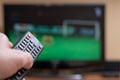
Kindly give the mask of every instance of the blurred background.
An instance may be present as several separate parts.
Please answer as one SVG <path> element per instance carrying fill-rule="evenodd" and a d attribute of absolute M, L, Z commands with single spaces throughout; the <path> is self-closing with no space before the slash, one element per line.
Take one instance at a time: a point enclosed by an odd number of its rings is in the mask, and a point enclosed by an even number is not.
<path fill-rule="evenodd" d="M 119 34 L 120 26 L 120 21 L 119 23 L 120 17 L 120 9 L 119 11 L 120 5 L 119 6 L 120 2 L 119 0 L 114 0 L 116 1 L 112 0 L 59 0 L 61 1 L 55 0 L 48 0 L 50 1 L 46 0 L 16 0 L 18 1 L 14 0 L 0 0 L 0 31 L 3 32 L 4 30 L 4 20 L 3 5 L 6 4 L 49 4 L 47 5 L 52 4 L 77 4 L 81 3 L 79 4 L 86 3 L 93 3 L 91 4 L 96 3 L 94 4 L 104 3 L 106 7 L 105 12 L 105 59 L 108 61 L 120 61 L 120 42 L 119 44 L 120 38 Z"/>
<path fill-rule="evenodd" d="M 46 63 L 47 65 L 50 64 L 55 64 L 51 66 L 53 67 L 51 68 L 57 69 L 57 64 L 61 64 L 62 63 L 58 63 L 59 61 L 63 63 L 62 64 L 62 65 L 66 65 L 66 60 L 72 60 L 74 61 L 75 59 L 79 61 L 80 58 L 81 62 L 89 62 L 89 60 L 97 62 L 97 59 L 101 61 L 99 62 L 105 62 L 105 69 L 109 67 L 111 68 L 109 69 L 117 69 L 117 71 L 119 70 L 120 66 L 117 65 L 120 65 L 120 23 L 120 0 L 0 0 L 0 32 L 3 32 L 7 34 L 13 43 L 15 43 L 14 38 L 10 36 L 14 36 L 16 35 L 12 34 L 11 33 L 13 30 L 19 31 L 23 29 L 23 33 L 25 28 L 27 32 L 27 29 L 32 31 L 39 40 L 42 41 L 43 45 L 50 50 L 45 49 L 47 50 L 42 52 L 45 54 L 45 52 L 45 51 L 49 51 L 47 53 L 55 53 L 51 55 L 51 54 L 42 55 L 44 57 L 39 57 L 38 62 L 41 60 L 45 61 L 44 60 L 46 55 L 48 55 L 46 58 L 46 60 L 51 61 L 49 60 L 54 61 L 50 63 Z M 56 37 L 57 31 L 58 28 L 61 27 L 58 23 L 62 18 L 57 22 L 57 17 L 53 17 L 49 16 L 49 11 L 51 15 L 53 10 L 52 9 L 57 11 L 57 8 L 53 7 L 51 7 L 50 6 L 51 5 L 77 5 L 87 6 L 88 7 L 83 9 L 83 15 L 85 10 L 86 9 L 86 11 L 85 15 L 88 14 L 82 21 L 76 19 L 79 19 L 74 16 L 75 20 L 69 20 L 69 17 L 73 14 L 79 15 L 78 14 L 82 12 L 82 10 L 77 14 L 77 10 L 80 10 L 76 8 L 76 11 L 73 9 L 74 12 L 70 14 L 71 15 L 67 15 L 63 13 L 63 15 L 68 16 L 68 19 L 64 20 L 61 26 L 66 26 L 66 25 L 70 27 L 68 33 L 66 31 L 66 27 L 63 27 L 63 32 L 58 32 L 60 37 Z M 14 19 L 9 18 L 9 14 L 6 14 L 4 9 L 9 12 L 11 10 L 10 9 L 14 11 L 14 10 L 19 12 L 17 9 L 21 9 L 19 15 L 21 15 L 22 10 L 25 11 L 24 9 L 19 7 L 21 6 L 15 6 L 18 5 L 27 5 L 38 5 L 38 6 L 42 5 L 41 10 L 43 9 L 44 12 L 39 12 L 38 15 L 40 16 L 45 13 L 47 16 L 40 19 L 39 18 L 37 22 L 34 22 L 34 19 L 35 21 L 37 17 L 35 18 L 34 16 L 33 23 L 35 23 L 35 25 L 28 24 L 29 21 L 30 23 L 29 18 L 27 24 L 16 23 L 13 25 Z M 72 50 L 70 47 L 67 52 L 63 52 L 67 49 L 64 49 L 63 51 L 58 50 L 67 47 L 68 49 L 69 43 L 67 43 L 67 42 L 72 40 L 72 41 L 76 42 L 76 43 L 72 46 L 77 45 L 73 51 L 74 52 L 75 50 L 77 55 L 79 52 L 79 49 L 76 48 L 78 47 L 82 49 L 81 52 L 82 52 L 84 46 L 80 47 L 78 46 L 80 46 L 77 42 L 77 41 L 76 35 L 78 37 L 77 29 L 78 29 L 80 23 L 82 23 L 82 27 L 84 25 L 85 27 L 79 28 L 81 29 L 81 33 L 80 36 L 84 37 L 84 36 L 88 38 L 95 36 L 93 43 L 88 41 L 88 42 L 92 44 L 92 46 L 92 47 L 88 45 L 88 44 L 84 47 L 90 47 L 86 49 L 89 49 L 90 49 L 93 47 L 95 47 L 94 49 L 94 50 L 91 50 L 91 53 L 88 51 L 90 54 L 92 53 L 99 53 L 95 56 L 96 55 L 91 55 L 91 57 L 89 55 L 82 53 L 84 54 L 83 56 L 85 57 L 72 56 L 72 58 L 68 57 L 65 57 L 64 54 L 61 54 L 60 56 L 58 55 L 53 55 L 58 51 L 58 54 L 63 53 L 68 53 L 66 54 L 69 55 L 69 50 L 71 53 L 70 49 Z M 87 28 L 85 23 L 90 24 L 96 25 L 100 27 L 101 28 L 97 29 L 97 33 L 95 33 L 95 29 L 93 27 L 95 26 L 88 26 L 87 25 Z M 47 32 L 48 26 L 52 26 L 50 25 L 54 26 L 51 28 L 54 28 L 53 31 L 47 33 Z M 54 47 L 55 42 L 54 38 L 58 41 L 59 45 L 59 49 L 58 49 L 56 45 Z M 93 16 L 93 14 L 92 10 L 95 6 L 96 11 L 95 9 L 96 16 Z M 62 38 L 61 37 L 61 33 L 63 33 L 62 35 L 65 36 L 70 36 L 71 40 L 69 39 L 68 37 Z M 15 5 L 10 8 L 6 7 L 5 9 L 5 5 L 13 5 Z M 31 6 L 32 8 L 33 9 L 29 8 L 30 6 L 27 8 L 29 12 L 30 10 L 30 9 L 34 11 L 35 8 Z M 85 43 L 86 40 L 82 39 L 85 41 L 81 42 L 80 44 Z M 70 9 L 68 6 L 69 11 L 65 10 L 68 14 L 70 10 Z M 24 18 L 23 22 L 25 22 L 28 20 Z M 38 24 L 40 20 L 42 26 Z M 37 30 L 41 30 L 41 33 L 37 32 Z M 50 44 L 45 42 L 45 40 L 49 40 L 46 42 L 50 42 Z M 91 10 L 90 15 L 87 11 Z M 66 8 L 64 8 L 62 6 L 61 11 Z M 46 19 L 47 19 L 51 20 L 51 22 L 47 21 Z M 52 15 L 53 16 L 60 16 L 60 14 L 58 15 Z M 9 24 L 8 26 L 9 23 L 11 28 L 8 29 Z M 34 15 L 34 13 L 31 12 L 31 15 Z M 90 19 L 93 19 L 92 23 L 90 20 Z M 72 39 L 70 34 L 75 34 L 73 35 L 72 35 Z M 44 38 L 43 39 L 43 42 L 42 40 L 40 37 Z M 88 8 L 89 5 L 91 5 L 90 8 Z M 52 19 L 56 19 L 53 21 L 52 23 Z M 47 26 L 42 24 L 48 24 Z M 69 65 L 73 65 L 73 62 L 72 64 L 70 63 Z M 115 65 L 118 67 L 116 67 L 111 65 Z M 58 25 L 52 25 L 54 24 L 54 23 Z M 69 24 L 70 24 L 73 23 L 72 25 L 68 25 Z M 49 45 L 52 45 L 52 47 L 50 46 L 49 48 Z M 79 63 L 75 63 L 74 65 L 75 65 Z M 7 15 L 7 18 L 4 17 Z M 34 26 L 37 26 L 35 29 Z M 73 31 L 76 30 L 76 33 Z M 97 51 L 95 52 L 94 52 L 95 49 Z M 84 56 L 87 55 L 87 58 Z M 44 5 L 46 6 L 48 7 L 44 7 Z M 48 9 L 50 8 L 51 10 L 51 11 Z M 64 18 L 67 18 L 65 17 L 61 16 Z M 54 48 L 56 51 L 54 52 Z M 36 63 L 37 65 L 40 63 Z M 10 33 L 10 29 L 11 29 L 11 32 Z M 88 19 L 88 21 L 84 21 L 87 20 Z M 88 27 L 90 27 L 92 28 L 88 28 Z M 47 34 L 43 34 L 43 33 L 45 33 Z M 41 34 L 40 35 L 40 36 L 37 35 Z M 94 46 L 93 44 L 95 44 L 95 46 Z M 61 59 L 60 57 L 62 55 Z M 53 56 L 54 58 L 54 59 L 52 58 Z M 23 15 L 26 16 L 28 15 Z M 21 20 L 23 19 L 18 19 Z M 45 28 L 42 27 L 47 27 Z M 35 31 L 36 33 L 33 32 Z M 90 40 L 91 42 L 91 39 L 88 40 Z M 60 44 L 65 44 L 63 45 Z M 44 64 L 46 67 L 45 63 Z M 102 7 L 101 5 L 102 3 Z M 48 14 L 47 12 L 48 10 Z M 10 22 L 11 20 L 11 24 Z M 77 52 L 78 49 L 78 53 Z M 83 61 L 82 59 L 83 57 Z M 64 62 L 65 60 L 65 64 Z M 110 61 L 110 65 L 109 63 Z"/>

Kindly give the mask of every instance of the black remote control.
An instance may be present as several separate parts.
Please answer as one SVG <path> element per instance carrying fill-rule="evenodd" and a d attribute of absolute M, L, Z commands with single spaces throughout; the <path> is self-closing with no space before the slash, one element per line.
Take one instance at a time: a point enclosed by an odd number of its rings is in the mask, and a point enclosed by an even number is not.
<path fill-rule="evenodd" d="M 36 37 L 29 32 L 26 32 L 24 36 L 23 34 L 23 36 L 16 44 L 13 48 L 16 49 L 29 52 L 32 56 L 34 60 L 33 62 L 34 62 L 43 49 L 43 45 L 36 39 Z M 29 71 L 23 68 L 21 69 L 17 72 L 17 73 L 10 77 L 4 80 L 22 80 L 25 75 L 25 74 Z"/>

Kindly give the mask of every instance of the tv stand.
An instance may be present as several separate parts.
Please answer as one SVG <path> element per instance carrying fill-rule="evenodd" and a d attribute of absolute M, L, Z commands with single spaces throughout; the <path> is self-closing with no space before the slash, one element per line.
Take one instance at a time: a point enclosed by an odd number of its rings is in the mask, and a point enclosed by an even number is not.
<path fill-rule="evenodd" d="M 83 76 L 80 74 L 42 74 L 33 73 L 26 75 L 29 77 L 44 78 L 73 78 L 79 80 L 81 80 Z"/>
<path fill-rule="evenodd" d="M 58 74 L 59 73 L 58 68 L 59 61 L 53 61 L 51 62 L 52 66 L 52 74 Z"/>

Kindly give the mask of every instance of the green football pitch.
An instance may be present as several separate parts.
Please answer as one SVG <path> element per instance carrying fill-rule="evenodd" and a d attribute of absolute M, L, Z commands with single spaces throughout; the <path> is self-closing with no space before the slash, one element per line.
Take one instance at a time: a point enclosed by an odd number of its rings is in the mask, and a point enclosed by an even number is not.
<path fill-rule="evenodd" d="M 50 36 L 50 40 L 48 37 L 48 40 L 45 40 L 45 38 L 43 38 L 43 35 L 36 35 L 36 36 L 44 46 L 44 49 L 37 59 L 37 61 L 42 61 L 57 60 L 64 60 L 62 61 L 67 60 L 65 61 L 70 60 L 81 60 L 85 61 L 84 60 L 88 61 L 93 60 L 99 60 L 101 57 L 101 49 L 100 40 L 96 40 L 95 38 L 77 37 L 70 37 L 54 36 Z M 11 35 L 9 35 L 10 40 L 14 43 L 18 40 L 12 33 Z"/>

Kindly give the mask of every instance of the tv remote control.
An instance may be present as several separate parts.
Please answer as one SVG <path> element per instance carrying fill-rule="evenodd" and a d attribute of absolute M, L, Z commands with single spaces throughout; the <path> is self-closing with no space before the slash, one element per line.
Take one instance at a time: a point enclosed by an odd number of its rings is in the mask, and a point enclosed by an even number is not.
<path fill-rule="evenodd" d="M 24 34 L 22 38 L 21 36 L 21 38 L 16 44 L 13 48 L 16 49 L 29 52 L 32 56 L 34 61 L 32 62 L 34 62 L 43 49 L 43 46 L 37 39 L 34 35 L 31 34 L 33 33 L 27 32 L 26 31 L 25 36 Z M 19 70 L 18 71 L 18 72 L 12 76 L 4 80 L 22 80 L 24 76 L 25 76 L 28 71 L 28 70 L 23 68 Z"/>

